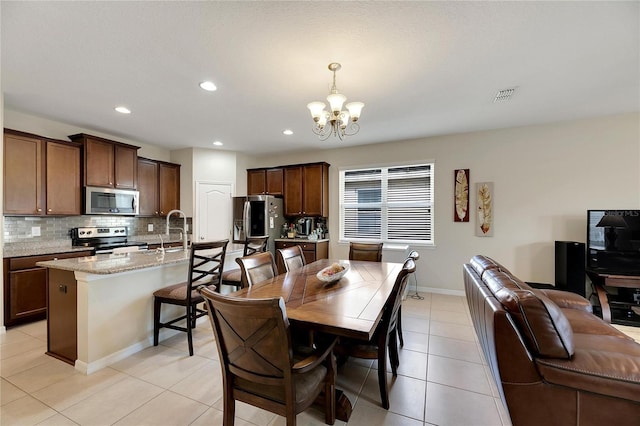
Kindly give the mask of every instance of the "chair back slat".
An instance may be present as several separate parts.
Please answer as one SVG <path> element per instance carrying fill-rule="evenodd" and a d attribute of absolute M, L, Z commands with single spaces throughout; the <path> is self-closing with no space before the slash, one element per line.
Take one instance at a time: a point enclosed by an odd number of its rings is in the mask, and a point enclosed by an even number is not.
<path fill-rule="evenodd" d="M 278 272 L 272 252 L 257 253 L 249 256 L 235 259 L 240 266 L 241 272 L 241 284 L 242 288 L 249 287 L 256 283 L 267 280 L 276 276 Z"/>
<path fill-rule="evenodd" d="M 256 253 L 264 252 L 267 250 L 267 246 L 269 237 L 267 236 L 265 237 L 251 237 L 246 240 L 244 246 L 243 252 L 243 256 L 248 256 L 252 255 Z"/>
<path fill-rule="evenodd" d="M 393 289 L 385 305 L 382 321 L 386 326 L 386 333 L 396 327 L 398 319 L 398 314 L 402 299 L 408 280 L 409 275 L 415 272 L 415 262 L 410 258 L 405 260 L 402 270 L 398 274 L 395 281 Z"/>
<path fill-rule="evenodd" d="M 220 240 L 220 241 L 196 243 L 192 243 L 191 248 L 190 261 L 188 281 L 187 296 L 190 300 L 192 291 L 204 286 L 209 286 L 213 285 L 218 289 L 220 288 L 222 272 L 227 247 L 229 240 Z"/>
<path fill-rule="evenodd" d="M 304 254 L 301 246 L 297 245 L 295 246 L 289 247 L 277 250 L 278 263 L 277 261 L 279 273 L 285 273 L 290 271 L 299 269 L 306 265 Z"/>
<path fill-rule="evenodd" d="M 382 252 L 383 244 L 381 243 L 376 244 L 366 243 L 357 243 L 351 242 L 350 245 L 349 256 L 349 260 L 367 261 L 380 262 L 382 261 Z"/>
<path fill-rule="evenodd" d="M 207 303 L 221 361 L 225 372 L 250 381 L 271 385 L 284 384 L 283 380 L 290 377 L 293 360 L 290 330 L 283 298 L 261 299 L 238 299 L 218 294 L 204 288 L 201 293 Z"/>

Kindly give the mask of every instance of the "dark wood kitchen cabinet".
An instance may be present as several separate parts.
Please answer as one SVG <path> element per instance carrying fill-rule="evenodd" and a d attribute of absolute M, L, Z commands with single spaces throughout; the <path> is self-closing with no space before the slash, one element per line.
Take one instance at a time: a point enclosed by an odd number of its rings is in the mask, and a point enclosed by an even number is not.
<path fill-rule="evenodd" d="M 159 182 L 158 171 L 159 167 L 157 162 L 146 158 L 138 158 L 138 188 L 140 196 L 139 197 L 139 216 L 159 216 Z"/>
<path fill-rule="evenodd" d="M 305 261 L 308 264 L 320 259 L 328 259 L 328 248 L 329 240 L 325 241 L 309 241 L 305 242 L 297 241 L 275 241 L 275 249 L 282 249 L 298 245 L 302 248 Z M 280 260 L 278 258 L 278 269 L 281 274 L 286 272 Z"/>
<path fill-rule="evenodd" d="M 328 217 L 328 172 L 329 164 L 325 163 L 308 164 L 284 167 L 284 202 L 285 216 L 317 216 Z"/>
<path fill-rule="evenodd" d="M 180 208 L 180 165 L 162 162 L 159 162 L 159 201 L 160 215 L 165 216 L 172 210 Z"/>
<path fill-rule="evenodd" d="M 82 214 L 80 173 L 81 155 L 80 146 L 76 143 L 54 140 L 22 132 L 4 130 L 4 213 L 8 215 L 78 215 Z"/>
<path fill-rule="evenodd" d="M 140 194 L 140 201 L 139 216 L 165 216 L 170 210 L 179 209 L 180 205 L 179 190 L 180 192 L 180 165 L 140 157 L 138 160 L 138 187 Z"/>
<path fill-rule="evenodd" d="M 137 151 L 139 147 L 85 134 L 76 134 L 68 137 L 72 140 L 82 143 L 84 150 L 84 171 L 83 182 L 85 186 L 92 186 L 122 189 L 137 189 Z"/>
<path fill-rule="evenodd" d="M 47 279 L 46 268 L 38 267 L 36 262 L 58 259 L 87 256 L 91 255 L 92 251 L 80 251 L 45 255 L 4 258 L 3 262 L 4 276 L 4 326 L 11 326 L 43 319 L 46 317 L 47 301 Z"/>
<path fill-rule="evenodd" d="M 258 169 L 247 169 L 247 195 L 253 195 L 267 194 L 272 195 L 283 195 L 284 191 L 283 173 L 283 169 L 279 167 L 280 168 Z"/>

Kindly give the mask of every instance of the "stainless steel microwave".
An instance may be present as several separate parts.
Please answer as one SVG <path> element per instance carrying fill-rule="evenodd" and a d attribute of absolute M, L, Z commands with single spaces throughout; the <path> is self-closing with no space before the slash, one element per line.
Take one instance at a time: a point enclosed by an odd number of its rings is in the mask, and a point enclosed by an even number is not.
<path fill-rule="evenodd" d="M 139 192 L 135 190 L 125 190 L 96 187 L 86 187 L 85 200 L 85 214 L 125 215 L 137 215 L 139 212 Z"/>

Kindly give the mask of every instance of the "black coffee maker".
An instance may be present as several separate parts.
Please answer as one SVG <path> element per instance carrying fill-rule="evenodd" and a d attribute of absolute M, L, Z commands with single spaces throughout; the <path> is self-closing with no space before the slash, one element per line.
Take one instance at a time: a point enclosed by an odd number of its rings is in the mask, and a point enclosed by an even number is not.
<path fill-rule="evenodd" d="M 302 237 L 308 237 L 313 232 L 314 228 L 314 218 L 301 218 L 296 221 L 296 232 L 297 236 Z"/>

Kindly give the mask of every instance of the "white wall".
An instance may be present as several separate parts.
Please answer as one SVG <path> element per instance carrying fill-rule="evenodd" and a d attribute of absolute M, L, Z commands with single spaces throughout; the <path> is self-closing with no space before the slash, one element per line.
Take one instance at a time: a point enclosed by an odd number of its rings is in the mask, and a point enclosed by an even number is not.
<path fill-rule="evenodd" d="M 163 161 L 170 161 L 170 151 L 164 148 L 125 139 L 104 133 L 75 126 L 24 113 L 3 108 L 4 114 L 4 127 L 11 129 L 35 134 L 39 136 L 68 141 L 68 136 L 73 134 L 84 133 L 140 147 L 137 154 L 140 156 Z"/>
<path fill-rule="evenodd" d="M 192 217 L 195 210 L 195 182 L 226 183 L 235 185 L 237 172 L 236 169 L 236 152 L 224 151 L 212 149 L 194 148 L 186 148 L 188 149 L 176 150 L 171 152 L 172 161 L 181 164 L 181 197 L 180 202 L 181 208 L 188 216 Z"/>
<path fill-rule="evenodd" d="M 346 145 L 342 148 L 297 154 L 255 158 L 248 167 L 257 167 L 309 162 L 325 161 L 330 164 L 330 257 L 342 258 L 348 256 L 348 245 L 338 243 L 338 172 L 341 167 L 435 160 L 435 248 L 416 247 L 422 253 L 418 266 L 419 286 L 457 291 L 462 290 L 462 264 L 475 254 L 484 254 L 494 257 L 525 281 L 554 282 L 554 240 L 586 241 L 586 210 L 590 208 L 640 208 L 640 115 L 636 113 L 586 120 L 452 135 L 366 146 L 348 147 L 349 141 L 328 143 Z M 472 193 L 476 182 L 494 181 L 494 237 L 474 237 L 474 222 L 453 223 L 453 170 L 469 167 Z M 470 207 L 474 209 L 475 195 L 471 193 Z"/>

